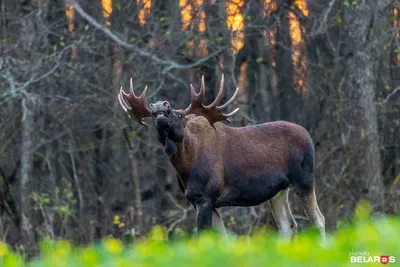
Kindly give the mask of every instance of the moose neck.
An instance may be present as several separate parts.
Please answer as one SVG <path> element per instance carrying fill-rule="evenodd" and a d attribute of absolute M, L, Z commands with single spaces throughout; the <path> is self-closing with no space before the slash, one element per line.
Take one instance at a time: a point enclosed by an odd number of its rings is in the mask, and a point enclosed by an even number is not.
<path fill-rule="evenodd" d="M 182 178 L 183 179 L 188 176 L 188 174 L 197 153 L 196 138 L 189 131 L 185 130 L 184 138 L 183 138 L 182 142 L 177 143 L 177 152 L 169 157 L 171 163 Z"/>

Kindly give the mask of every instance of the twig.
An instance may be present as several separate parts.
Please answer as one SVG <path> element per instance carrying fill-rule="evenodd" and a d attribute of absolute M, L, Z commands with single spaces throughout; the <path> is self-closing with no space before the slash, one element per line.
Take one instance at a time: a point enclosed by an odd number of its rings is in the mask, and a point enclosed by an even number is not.
<path fill-rule="evenodd" d="M 382 103 L 385 104 L 386 104 L 389 99 L 400 90 L 400 87 L 398 87 L 394 89 L 393 92 L 392 92 L 384 99 Z"/>
<path fill-rule="evenodd" d="M 23 83 L 16 81 L 9 71 L 4 74 L 0 75 L 7 80 L 9 84 L 10 88 L 10 92 L 5 92 L 2 96 L 5 100 L 10 94 L 12 98 L 22 95 L 28 98 L 36 98 L 37 95 L 26 90 L 27 87 L 42 80 L 46 78 L 55 72 L 59 68 L 60 64 L 61 57 L 63 56 L 64 52 L 73 47 L 75 47 L 75 43 L 67 46 L 61 50 L 57 56 L 55 52 L 52 56 L 56 57 L 56 62 L 54 66 L 50 70 L 43 74 L 38 77 L 35 77 L 35 74 L 27 81 Z M 20 87 L 16 87 L 17 84 Z"/>
<path fill-rule="evenodd" d="M 186 210 L 189 208 L 185 208 L 183 207 L 178 203 L 177 203 L 173 196 L 172 197 L 171 193 L 167 192 L 166 194 L 173 204 L 178 208 L 182 210 Z"/>
<path fill-rule="evenodd" d="M 174 229 L 176 225 L 183 221 L 187 218 L 187 212 L 191 210 L 192 208 L 192 206 L 185 208 L 180 205 L 168 191 L 166 194 L 168 197 L 172 202 L 178 209 L 182 210 L 183 214 L 180 218 L 173 222 L 168 228 L 167 232 L 167 236 L 169 236 L 170 232 Z"/>
<path fill-rule="evenodd" d="M 168 228 L 167 232 L 167 236 L 169 236 L 170 232 L 174 229 L 176 225 L 183 221 L 187 218 L 187 211 L 189 210 L 185 209 L 183 211 L 183 215 L 177 220 L 171 224 Z"/>
<path fill-rule="evenodd" d="M 336 0 L 331 0 L 329 4 L 327 9 L 326 10 L 323 15 L 322 22 L 319 23 L 319 28 L 309 35 L 311 36 L 315 36 L 321 34 L 325 32 L 327 28 L 328 18 L 328 16 L 332 9 L 334 4 L 335 4 Z"/>
<path fill-rule="evenodd" d="M 76 165 L 74 156 L 70 145 L 69 149 L 69 153 L 72 166 L 72 170 L 75 183 L 76 183 L 78 195 L 79 203 L 79 210 L 81 216 L 83 213 L 83 205 L 84 207 L 82 191 L 80 185 L 77 173 Z M 71 138 L 72 141 L 71 142 L 74 140 Z"/>
<path fill-rule="evenodd" d="M 154 91 L 154 93 L 153 91 L 150 95 L 149 93 L 148 99 L 152 99 L 162 88 L 164 85 L 166 79 L 165 75 L 162 80 Z"/>

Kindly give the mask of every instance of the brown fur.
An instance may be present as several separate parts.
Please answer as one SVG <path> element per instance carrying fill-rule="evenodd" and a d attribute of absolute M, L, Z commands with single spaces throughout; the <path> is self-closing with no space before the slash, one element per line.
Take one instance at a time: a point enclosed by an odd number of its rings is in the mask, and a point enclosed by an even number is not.
<path fill-rule="evenodd" d="M 224 162 L 227 161 L 233 165 L 238 166 L 240 171 L 248 173 L 257 172 L 267 170 L 274 171 L 278 169 L 283 171 L 288 168 L 291 157 L 295 154 L 301 153 L 308 149 L 312 148 L 312 141 L 308 133 L 303 127 L 289 122 L 281 121 L 271 122 L 253 126 L 236 128 L 220 123 L 216 123 L 213 128 L 204 117 L 198 116 L 189 120 L 185 126 L 185 136 L 183 142 L 178 145 L 178 153 L 171 156 L 170 160 L 183 180 L 184 184 L 187 184 L 187 180 L 190 169 L 196 162 L 196 156 L 201 152 L 207 153 L 213 163 L 212 167 L 218 175 L 221 193 L 225 183 L 224 168 L 225 170 Z"/>

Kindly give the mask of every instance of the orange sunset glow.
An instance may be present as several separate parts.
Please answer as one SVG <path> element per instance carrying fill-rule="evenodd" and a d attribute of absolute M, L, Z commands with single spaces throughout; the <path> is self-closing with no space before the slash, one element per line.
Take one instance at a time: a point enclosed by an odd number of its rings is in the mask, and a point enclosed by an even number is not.
<path fill-rule="evenodd" d="M 197 14 L 198 14 L 199 21 L 198 28 L 198 32 L 202 35 L 203 35 L 207 28 L 206 27 L 206 14 L 203 8 L 203 0 L 196 0 L 196 10 L 198 10 Z M 205 38 L 201 38 L 197 46 L 198 47 L 197 52 L 197 56 L 199 57 L 203 57 L 207 55 L 207 45 L 206 40 Z"/>
<path fill-rule="evenodd" d="M 112 0 L 102 0 L 101 3 L 102 3 L 103 15 L 105 23 L 108 26 L 110 26 L 110 17 L 112 13 L 113 9 L 112 8 Z"/>
<path fill-rule="evenodd" d="M 65 6 L 65 14 L 67 18 L 68 31 L 71 32 L 72 38 L 75 38 L 75 13 L 74 6 L 70 4 L 66 3 Z M 72 48 L 71 57 L 74 58 L 77 56 L 77 51 L 75 47 Z"/>
<path fill-rule="evenodd" d="M 297 17 L 293 12 L 289 12 L 290 34 L 291 39 L 293 48 L 292 53 L 292 60 L 294 69 L 295 81 L 295 89 L 305 94 L 308 94 L 309 89 L 305 81 L 308 71 L 307 62 L 304 55 L 306 52 L 306 47 L 302 36 L 303 30 Z M 296 0 L 295 3 L 302 12 L 304 16 L 308 16 L 309 12 L 306 2 L 306 0 Z"/>
<path fill-rule="evenodd" d="M 263 31 L 266 36 L 266 45 L 271 48 L 272 48 L 272 51 L 274 51 L 273 48 L 275 46 L 276 42 L 275 37 L 276 31 L 276 27 L 274 28 Z M 264 16 L 268 16 L 272 14 L 271 13 L 275 11 L 277 7 L 276 2 L 276 0 L 265 0 Z M 272 55 L 271 59 L 270 57 L 271 63 L 271 64 L 274 68 L 276 65 L 276 60 L 275 55 Z"/>
<path fill-rule="evenodd" d="M 152 3 L 152 1 L 150 0 L 137 0 L 137 4 L 140 8 L 141 6 L 138 16 L 139 20 L 139 24 L 142 26 L 145 25 L 146 21 L 146 17 L 150 14 Z"/>
<path fill-rule="evenodd" d="M 193 27 L 197 25 L 191 25 L 194 19 L 198 17 L 198 22 L 197 29 L 201 36 L 207 30 L 206 23 L 206 14 L 203 8 L 204 0 L 196 0 L 192 3 L 187 0 L 180 0 L 179 5 L 181 9 L 180 13 L 181 13 L 182 28 L 185 30 L 189 30 L 192 26 Z M 197 57 L 203 57 L 207 55 L 207 44 L 205 38 L 201 38 L 196 44 L 193 39 L 188 41 L 187 45 L 192 48 L 196 46 L 194 53 Z"/>
<path fill-rule="evenodd" d="M 276 0 L 265 0 L 265 3 L 264 16 L 268 16 L 271 15 L 272 12 L 276 10 L 277 6 L 276 4 Z"/>
<path fill-rule="evenodd" d="M 393 12 L 393 26 L 396 31 L 396 38 L 399 39 L 400 39 L 400 35 L 399 31 L 398 31 L 400 27 L 399 22 L 399 11 L 397 7 L 394 7 Z M 400 53 L 396 53 L 397 55 L 397 61 L 400 62 Z"/>
<path fill-rule="evenodd" d="M 192 19 L 192 6 L 188 0 L 179 0 L 179 5 L 181 9 L 181 15 L 182 25 L 183 29 L 188 30 Z"/>
<path fill-rule="evenodd" d="M 227 26 L 233 33 L 232 39 L 232 43 L 233 53 L 235 54 L 243 47 L 244 43 L 244 20 L 242 12 L 241 14 L 241 9 L 244 5 L 244 1 L 240 0 L 232 0 L 230 1 L 226 1 Z"/>
<path fill-rule="evenodd" d="M 206 20 L 206 14 L 203 8 L 202 9 L 203 1 L 204 0 L 198 0 L 196 1 L 197 7 L 201 7 L 201 9 L 199 15 L 199 27 L 198 29 L 200 33 L 204 33 L 206 30 L 206 23 L 205 18 Z"/>
<path fill-rule="evenodd" d="M 66 3 L 65 6 L 65 12 L 67 19 L 68 25 L 68 29 L 70 32 L 74 32 L 75 28 L 75 15 L 74 6 L 70 4 Z"/>

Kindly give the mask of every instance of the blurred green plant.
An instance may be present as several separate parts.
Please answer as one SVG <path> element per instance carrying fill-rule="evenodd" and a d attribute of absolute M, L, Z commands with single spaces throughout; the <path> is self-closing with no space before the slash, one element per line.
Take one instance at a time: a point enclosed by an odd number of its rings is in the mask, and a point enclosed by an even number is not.
<path fill-rule="evenodd" d="M 400 235 L 400 218 L 391 216 L 371 217 L 369 203 L 361 202 L 358 207 L 355 218 L 351 221 L 345 224 L 335 232 L 328 235 L 325 241 L 321 240 L 316 231 L 311 230 L 298 236 L 291 241 L 282 238 L 276 233 L 267 235 L 262 231 L 249 236 L 231 236 L 228 240 L 213 232 L 206 233 L 197 238 L 191 239 L 184 234 L 170 242 L 166 240 L 167 230 L 160 226 L 155 227 L 146 237 L 132 244 L 124 244 L 120 240 L 112 238 L 106 238 L 96 245 L 82 247 L 63 240 L 59 241 L 45 240 L 41 242 L 41 253 L 39 257 L 28 262 L 24 262 L 23 258 L 14 252 L 5 244 L 0 242 L 0 257 L 2 266 L 55 266 L 59 267 L 66 266 L 169 266 L 177 267 L 182 266 L 286 266 L 356 266 L 350 256 L 359 253 L 364 253 L 356 259 L 369 262 L 360 264 L 364 266 L 375 266 L 379 264 L 376 260 L 382 255 L 394 256 L 396 261 L 394 264 L 389 262 L 388 266 L 396 266 L 400 260 L 400 253 L 398 239 Z M 375 263 L 370 261 L 375 259 Z"/>

